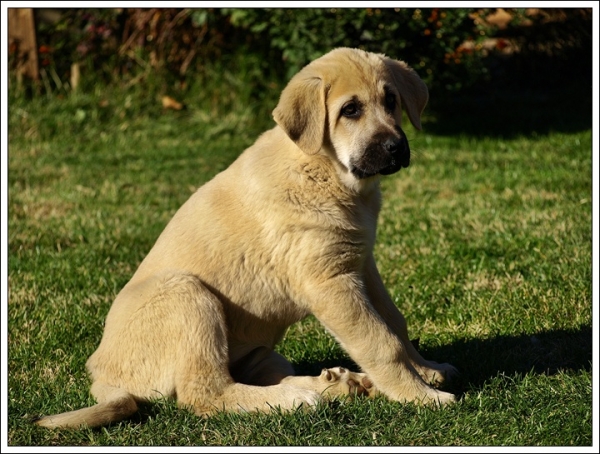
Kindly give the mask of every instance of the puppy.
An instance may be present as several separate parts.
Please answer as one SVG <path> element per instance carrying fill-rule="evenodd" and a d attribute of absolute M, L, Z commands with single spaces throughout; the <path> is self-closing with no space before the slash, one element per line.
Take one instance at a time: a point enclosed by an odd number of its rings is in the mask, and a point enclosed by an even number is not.
<path fill-rule="evenodd" d="M 392 174 L 410 165 L 410 147 L 401 126 L 403 107 L 411 123 L 420 130 L 420 116 L 429 98 L 425 83 L 404 62 L 356 49 L 337 48 L 306 66 L 287 84 L 273 113 L 276 126 L 263 134 L 226 169 L 196 191 L 176 213 L 128 283 L 117 296 L 109 312 L 100 345 L 86 363 L 97 405 L 39 419 L 36 424 L 50 428 L 104 425 L 133 415 L 139 402 L 167 395 L 200 416 L 219 411 L 267 411 L 276 406 L 283 410 L 314 405 L 327 396 L 381 393 L 396 401 L 443 405 L 455 401 L 455 396 L 434 387 L 457 371 L 453 366 L 424 360 L 409 341 L 405 319 L 391 300 L 383 284 L 373 256 L 377 218 L 380 207 L 379 176 Z M 290 362 L 273 350 L 288 327 L 312 313 L 362 369 L 361 374 L 341 368 L 324 369 L 320 376 L 295 376 Z"/>

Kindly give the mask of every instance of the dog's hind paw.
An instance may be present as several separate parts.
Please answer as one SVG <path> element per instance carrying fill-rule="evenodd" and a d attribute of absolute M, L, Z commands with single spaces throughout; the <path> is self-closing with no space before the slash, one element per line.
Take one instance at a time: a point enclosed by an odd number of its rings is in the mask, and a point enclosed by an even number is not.
<path fill-rule="evenodd" d="M 353 397 L 362 395 L 371 396 L 375 395 L 377 392 L 373 383 L 366 374 L 352 372 L 342 367 L 331 368 L 323 369 L 318 379 L 323 384 L 324 388 L 322 392 L 327 395 L 334 396 L 349 396 Z"/>

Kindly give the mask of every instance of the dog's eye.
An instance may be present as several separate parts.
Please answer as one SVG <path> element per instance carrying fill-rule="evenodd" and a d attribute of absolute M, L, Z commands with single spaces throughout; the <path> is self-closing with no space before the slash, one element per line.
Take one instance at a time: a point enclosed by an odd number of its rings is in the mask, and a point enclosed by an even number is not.
<path fill-rule="evenodd" d="M 386 94 L 385 99 L 386 108 L 391 111 L 394 111 L 396 106 L 396 100 L 395 95 L 391 94 L 393 93 L 390 93 Z"/>
<path fill-rule="evenodd" d="M 346 117 L 351 118 L 355 118 L 359 116 L 360 114 L 360 110 L 358 105 L 354 102 L 347 103 L 349 104 L 344 105 L 341 111 L 341 114 Z"/>

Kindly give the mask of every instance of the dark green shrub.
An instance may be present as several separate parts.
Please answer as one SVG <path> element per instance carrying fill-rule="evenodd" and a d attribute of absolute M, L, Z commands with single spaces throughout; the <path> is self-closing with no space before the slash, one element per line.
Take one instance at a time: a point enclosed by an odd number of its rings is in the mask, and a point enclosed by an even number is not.
<path fill-rule="evenodd" d="M 286 70 L 286 78 L 290 77 L 309 61 L 338 46 L 358 47 L 373 52 L 384 53 L 391 57 L 404 60 L 417 69 L 420 75 L 430 84 L 453 90 L 462 88 L 485 75 L 485 69 L 482 64 L 482 55 L 478 55 L 476 47 L 470 52 L 451 59 L 461 44 L 468 40 L 475 42 L 482 40 L 488 32 L 489 26 L 477 25 L 472 9 L 408 8 L 329 8 L 325 9 L 297 8 L 293 9 L 234 9 L 229 12 L 233 24 L 247 29 L 251 34 L 264 37 L 261 41 L 269 42 L 271 48 L 279 51 Z"/>
<path fill-rule="evenodd" d="M 42 52 L 41 65 L 51 70 L 62 81 L 67 81 L 72 62 L 79 62 L 88 73 L 103 81 L 126 80 L 149 70 L 158 71 L 174 80 L 184 80 L 191 73 L 199 73 L 214 61 L 232 56 L 232 66 L 240 66 L 241 75 L 250 79 L 285 81 L 309 61 L 338 46 L 357 47 L 402 59 L 413 65 L 430 84 L 442 85 L 449 89 L 458 89 L 484 73 L 475 53 L 460 59 L 448 59 L 465 40 L 479 40 L 487 32 L 479 25 L 475 25 L 471 9 L 337 8 L 316 8 L 180 9 L 172 8 L 140 9 L 114 9 L 82 8 L 60 10 L 53 21 L 47 21 L 38 10 L 38 39 Z"/>
<path fill-rule="evenodd" d="M 52 20 L 44 19 L 49 10 L 37 10 L 40 58 L 46 90 L 68 88 L 71 64 L 77 62 L 82 70 L 83 89 L 102 83 L 142 84 L 149 91 L 185 90 L 194 85 L 204 87 L 207 81 L 220 74 L 222 79 L 241 81 L 248 97 L 261 101 L 270 92 L 275 91 L 305 64 L 334 48 L 341 46 L 356 47 L 404 60 L 416 69 L 433 92 L 457 92 L 490 80 L 497 86 L 501 79 L 510 83 L 535 70 L 539 75 L 534 84 L 555 73 L 555 63 L 561 60 L 582 62 L 579 69 L 590 68 L 591 32 L 591 9 L 511 9 L 506 12 L 513 19 L 499 28 L 487 18 L 497 9 L 443 8 L 208 8 L 187 9 L 175 8 L 121 9 L 80 8 L 56 10 Z M 552 49 L 552 58 L 547 65 L 534 67 L 541 48 Z M 514 58 L 518 52 L 523 58 Z"/>

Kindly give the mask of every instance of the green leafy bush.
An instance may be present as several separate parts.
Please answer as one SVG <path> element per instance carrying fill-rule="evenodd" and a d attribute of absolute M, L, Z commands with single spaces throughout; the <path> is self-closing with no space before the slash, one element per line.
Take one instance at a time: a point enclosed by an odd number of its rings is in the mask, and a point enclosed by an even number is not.
<path fill-rule="evenodd" d="M 415 67 L 428 83 L 455 90 L 486 73 L 475 53 L 461 59 L 449 58 L 464 40 L 480 40 L 487 32 L 483 26 L 476 23 L 471 9 L 358 8 L 198 9 L 157 8 L 153 9 L 106 9 L 82 8 L 61 10 L 58 19 L 47 21 L 38 10 L 38 39 L 42 53 L 41 64 L 54 72 L 60 80 L 67 81 L 72 62 L 78 62 L 98 79 L 107 81 L 126 80 L 145 72 L 160 70 L 170 81 L 182 80 L 201 71 L 216 60 L 230 58 L 231 65 L 241 70 L 242 75 L 251 79 L 284 82 L 308 62 L 337 46 L 357 47 L 404 60 Z"/>
<path fill-rule="evenodd" d="M 250 96 L 261 101 L 268 91 L 274 91 L 309 61 L 339 46 L 356 47 L 404 60 L 416 69 L 432 91 L 457 92 L 491 80 L 496 84 L 500 78 L 508 82 L 519 79 L 506 63 L 508 58 L 517 63 L 526 77 L 538 67 L 541 79 L 547 74 L 554 74 L 556 65 L 560 60 L 582 62 L 581 70 L 590 67 L 590 59 L 585 57 L 591 48 L 591 9 L 512 9 L 506 10 L 457 8 L 161 8 L 131 9 L 82 8 L 60 10 L 48 21 L 48 10 L 36 10 L 41 67 L 49 74 L 45 88 L 67 88 L 72 62 L 79 63 L 88 86 L 107 82 L 131 84 L 149 83 L 159 90 L 175 87 L 180 90 L 219 74 L 242 81 Z M 539 49 L 552 49 L 552 56 L 545 66 L 531 66 L 540 61 L 531 57 L 533 51 L 540 56 Z M 499 11 L 509 17 L 508 26 L 488 19 Z M 522 59 L 511 58 L 517 54 L 524 55 Z"/>
<path fill-rule="evenodd" d="M 279 51 L 286 68 L 286 78 L 290 77 L 309 61 L 338 46 L 357 47 L 373 52 L 384 53 L 393 58 L 405 60 L 417 69 L 426 82 L 450 89 L 459 89 L 485 74 L 481 55 L 471 52 L 459 58 L 450 58 L 464 41 L 480 41 L 488 32 L 485 26 L 475 21 L 476 16 L 471 9 L 456 9 L 372 8 L 354 9 L 329 8 L 325 9 L 230 9 L 231 22 L 250 31 L 254 35 L 261 36 L 269 43 L 271 48 Z"/>

